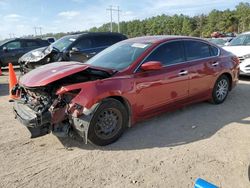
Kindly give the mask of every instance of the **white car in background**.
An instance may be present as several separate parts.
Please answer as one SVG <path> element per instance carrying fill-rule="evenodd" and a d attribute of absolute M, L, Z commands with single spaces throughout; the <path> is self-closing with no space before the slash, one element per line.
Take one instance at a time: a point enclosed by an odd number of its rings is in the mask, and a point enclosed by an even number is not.
<path fill-rule="evenodd" d="M 232 40 L 227 46 L 223 47 L 226 50 L 236 55 L 240 60 L 240 74 L 243 75 L 249 75 L 250 77 L 250 32 L 246 32 L 239 35 L 233 39 Z"/>

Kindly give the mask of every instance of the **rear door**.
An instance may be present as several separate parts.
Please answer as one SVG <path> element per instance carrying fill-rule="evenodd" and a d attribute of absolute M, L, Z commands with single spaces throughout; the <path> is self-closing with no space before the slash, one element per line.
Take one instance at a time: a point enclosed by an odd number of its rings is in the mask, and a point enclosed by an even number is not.
<path fill-rule="evenodd" d="M 26 39 L 27 40 L 23 40 L 24 46 L 25 46 L 24 49 L 25 54 L 26 53 L 32 50 L 36 49 L 40 47 L 40 43 L 36 40 L 32 40 Z"/>
<path fill-rule="evenodd" d="M 144 62 L 155 61 L 159 61 L 163 64 L 164 68 L 162 70 L 152 71 L 148 71 L 144 72 L 139 70 L 135 75 L 136 85 L 136 93 L 137 103 L 141 106 L 139 114 L 143 115 L 148 112 L 156 110 L 161 107 L 165 106 L 171 103 L 188 98 L 188 84 L 189 80 L 188 71 L 188 66 L 185 61 L 183 45 L 181 41 L 173 41 L 162 45 L 153 51 Z"/>
<path fill-rule="evenodd" d="M 218 73 L 219 69 L 219 65 L 220 61 L 218 55 L 219 51 L 217 48 L 210 45 L 204 42 L 196 40 L 183 40 L 184 43 L 187 61 L 189 65 L 189 74 L 190 78 L 189 85 L 189 93 L 190 97 L 199 98 L 205 97 L 209 95 L 213 86 L 215 78 Z"/>

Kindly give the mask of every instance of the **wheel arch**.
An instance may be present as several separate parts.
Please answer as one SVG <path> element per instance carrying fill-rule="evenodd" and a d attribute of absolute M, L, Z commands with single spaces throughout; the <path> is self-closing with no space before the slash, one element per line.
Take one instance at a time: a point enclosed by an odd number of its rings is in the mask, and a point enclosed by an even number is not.
<path fill-rule="evenodd" d="M 226 72 L 225 72 L 218 77 L 220 77 L 224 75 L 229 79 L 229 85 L 230 83 L 229 88 L 230 92 L 232 89 L 232 81 L 233 83 L 232 75 L 230 73 Z"/>
<path fill-rule="evenodd" d="M 125 107 L 128 113 L 129 120 L 128 127 L 131 127 L 132 125 L 132 111 L 130 103 L 127 99 L 121 96 L 117 96 L 119 95 L 115 96 L 110 96 L 104 99 L 108 99 L 112 98 L 110 99 L 115 99 L 122 103 Z"/>

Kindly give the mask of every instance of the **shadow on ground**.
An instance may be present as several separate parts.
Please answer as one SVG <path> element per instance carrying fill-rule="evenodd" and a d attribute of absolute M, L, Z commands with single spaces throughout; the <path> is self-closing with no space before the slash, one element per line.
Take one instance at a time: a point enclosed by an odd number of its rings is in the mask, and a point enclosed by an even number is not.
<path fill-rule="evenodd" d="M 188 106 L 188 107 L 178 110 L 174 112 L 166 113 L 146 121 L 136 124 L 135 127 L 128 129 L 120 139 L 113 144 L 105 147 L 98 147 L 90 144 L 86 145 L 79 138 L 75 140 L 69 138 L 59 139 L 65 147 L 77 147 L 89 150 L 95 149 L 106 150 L 132 150 L 159 147 L 171 147 L 179 145 L 186 144 L 209 138 L 225 126 L 233 122 L 237 122 L 246 125 L 250 125 L 250 119 L 245 119 L 250 116 L 250 77 L 241 77 L 241 81 L 238 85 L 229 95 L 226 101 L 220 105 L 215 105 L 205 102 Z M 0 96 L 4 96 L 8 95 L 8 83 L 0 83 Z M 7 76 L 6 70 L 4 73 Z"/>
<path fill-rule="evenodd" d="M 192 105 L 174 112 L 162 114 L 162 115 L 141 123 L 138 123 L 135 127 L 128 129 L 118 141 L 111 145 L 105 147 L 101 147 L 85 145 L 84 143 L 76 140 L 68 139 L 60 139 L 61 142 L 68 147 L 78 147 L 84 149 L 118 150 L 132 150 L 159 147 L 171 147 L 197 141 L 211 137 L 219 130 L 225 126 L 233 122 L 236 122 L 250 125 L 250 121 L 244 120 L 246 118 L 250 116 L 250 85 L 243 82 L 238 85 L 229 95 L 226 101 L 220 105 L 214 105 L 206 102 Z"/>

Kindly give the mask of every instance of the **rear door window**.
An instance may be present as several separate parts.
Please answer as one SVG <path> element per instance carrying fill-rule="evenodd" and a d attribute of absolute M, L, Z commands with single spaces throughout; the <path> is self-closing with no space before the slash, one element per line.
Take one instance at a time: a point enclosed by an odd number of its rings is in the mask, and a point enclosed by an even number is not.
<path fill-rule="evenodd" d="M 25 46 L 28 47 L 34 47 L 39 46 L 39 42 L 34 40 L 26 40 L 25 42 Z"/>
<path fill-rule="evenodd" d="M 207 44 L 199 41 L 184 41 L 186 52 L 186 57 L 188 61 L 199 59 L 201 59 L 206 58 L 211 56 L 210 51 L 210 45 Z"/>
<path fill-rule="evenodd" d="M 145 62 L 152 61 L 159 61 L 165 66 L 177 64 L 185 61 L 184 52 L 183 46 L 181 41 L 176 41 L 174 42 L 170 42 L 162 45 L 155 50 L 150 55 L 146 60 Z"/>
<path fill-rule="evenodd" d="M 21 47 L 21 42 L 19 41 L 14 41 L 10 42 L 4 45 L 3 47 L 5 47 L 10 50 L 20 49 Z"/>
<path fill-rule="evenodd" d="M 211 55 L 213 56 L 217 56 L 219 53 L 219 49 L 217 47 L 213 46 L 210 47 Z"/>

